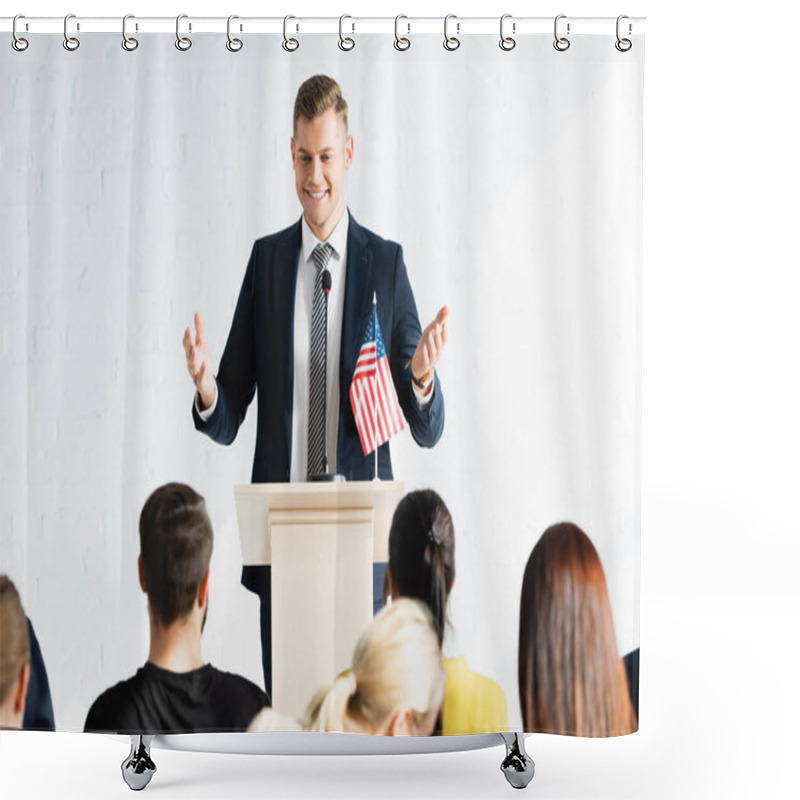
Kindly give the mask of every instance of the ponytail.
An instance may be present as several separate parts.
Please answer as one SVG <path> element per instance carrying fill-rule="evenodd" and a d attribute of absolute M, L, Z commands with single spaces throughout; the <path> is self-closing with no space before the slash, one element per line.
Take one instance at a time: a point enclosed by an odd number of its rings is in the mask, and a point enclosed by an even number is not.
<path fill-rule="evenodd" d="M 447 618 L 446 614 L 447 600 L 455 578 L 455 545 L 452 519 L 446 505 L 438 494 L 430 489 L 408 493 L 398 505 L 393 518 L 389 538 L 389 570 L 398 596 L 421 600 L 430 609 L 440 646 L 443 639 Z M 383 594 L 387 596 L 388 576 Z"/>
<path fill-rule="evenodd" d="M 348 703 L 357 692 L 356 680 L 352 670 L 347 670 L 325 689 L 320 690 L 314 697 L 308 706 L 302 726 L 305 730 L 314 731 L 344 731 L 344 718 Z"/>
<path fill-rule="evenodd" d="M 430 528 L 428 534 L 429 541 L 425 551 L 424 562 L 427 573 L 428 594 L 425 599 L 433 617 L 434 625 L 440 646 L 443 640 L 446 617 L 446 608 L 448 593 L 448 589 L 446 581 L 446 569 L 442 549 L 442 544 Z"/>

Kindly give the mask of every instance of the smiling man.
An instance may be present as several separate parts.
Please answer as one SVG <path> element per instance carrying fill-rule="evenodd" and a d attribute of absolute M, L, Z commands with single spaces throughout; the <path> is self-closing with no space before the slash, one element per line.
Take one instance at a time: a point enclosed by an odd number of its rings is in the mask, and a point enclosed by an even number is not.
<path fill-rule="evenodd" d="M 223 445 L 232 442 L 258 389 L 258 418 L 252 482 L 300 481 L 321 471 L 322 446 L 309 431 L 310 405 L 320 394 L 314 387 L 325 384 L 325 440 L 330 472 L 339 473 L 349 480 L 369 480 L 376 476 L 374 455 L 365 456 L 347 394 L 376 296 L 378 319 L 398 399 L 414 440 L 423 447 L 433 447 L 442 435 L 445 405 L 435 367 L 447 340 L 447 306 L 441 308 L 432 322 L 422 331 L 401 248 L 360 226 L 346 208 L 345 177 L 354 160 L 354 141 L 348 130 L 347 104 L 335 79 L 317 74 L 300 85 L 295 103 L 291 154 L 302 217 L 291 227 L 255 241 L 216 378 L 199 314 L 195 315 L 195 333 L 187 326 L 183 339 L 188 371 L 196 389 L 193 411 L 195 427 Z M 269 567 L 244 566 L 242 582 L 262 599 L 262 638 L 266 691 L 271 692 L 270 580 Z M 331 286 L 328 297 L 327 368 L 322 375 L 312 348 L 316 293 L 319 298 L 325 268 L 331 273 Z M 393 478 L 388 442 L 378 449 L 379 478 Z M 378 568 L 374 576 L 376 606 L 381 603 L 384 570 Z"/>
<path fill-rule="evenodd" d="M 345 209 L 344 188 L 345 172 L 350 169 L 353 158 L 353 137 L 349 135 L 345 118 L 346 106 L 341 100 L 342 110 L 332 106 L 312 120 L 304 116 L 299 108 L 295 110 L 294 133 L 291 142 L 292 160 L 295 172 L 297 193 L 303 207 L 303 216 L 317 240 L 326 242 L 344 215 Z"/>

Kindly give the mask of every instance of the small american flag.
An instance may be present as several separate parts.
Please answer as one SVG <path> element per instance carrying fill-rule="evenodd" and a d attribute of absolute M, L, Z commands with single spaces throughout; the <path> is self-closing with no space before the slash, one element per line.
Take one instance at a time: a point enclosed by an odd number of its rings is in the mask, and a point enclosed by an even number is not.
<path fill-rule="evenodd" d="M 350 400 L 364 455 L 367 455 L 405 428 L 377 318 L 376 306 L 373 302 L 373 309 L 360 351 L 350 389 Z"/>

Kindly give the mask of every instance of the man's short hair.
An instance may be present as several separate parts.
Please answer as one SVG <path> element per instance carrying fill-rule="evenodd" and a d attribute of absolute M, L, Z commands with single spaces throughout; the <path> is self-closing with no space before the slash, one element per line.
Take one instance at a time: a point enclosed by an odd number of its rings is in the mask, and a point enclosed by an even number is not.
<path fill-rule="evenodd" d="M 332 78 L 325 75 L 316 75 L 307 79 L 300 87 L 297 94 L 294 109 L 293 130 L 296 135 L 298 119 L 302 117 L 310 121 L 325 113 L 328 109 L 333 108 L 343 121 L 346 131 L 348 127 L 348 106 L 342 95 L 340 85 Z"/>
<path fill-rule="evenodd" d="M 165 626 L 189 614 L 195 601 L 199 586 L 209 566 L 213 545 L 213 533 L 204 498 L 187 485 L 179 483 L 169 483 L 154 491 L 145 503 L 140 516 L 139 527 L 142 571 L 151 609 L 157 620 Z"/>
<path fill-rule="evenodd" d="M 26 617 L 15 585 L 4 573 L 0 578 L 0 703 L 4 702 L 18 680 L 23 667 L 30 661 L 30 647 Z"/>

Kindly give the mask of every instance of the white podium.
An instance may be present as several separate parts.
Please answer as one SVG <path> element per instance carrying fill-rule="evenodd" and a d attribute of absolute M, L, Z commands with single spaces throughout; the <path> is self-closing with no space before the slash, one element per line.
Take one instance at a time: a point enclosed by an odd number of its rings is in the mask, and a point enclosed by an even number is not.
<path fill-rule="evenodd" d="M 356 642 L 372 618 L 372 562 L 388 562 L 388 535 L 394 510 L 405 492 L 401 481 L 370 481 L 334 483 L 251 484 L 233 487 L 244 565 L 271 565 L 272 667 L 272 699 L 275 710 L 300 718 L 316 691 L 331 682 L 339 672 L 349 667 Z"/>

